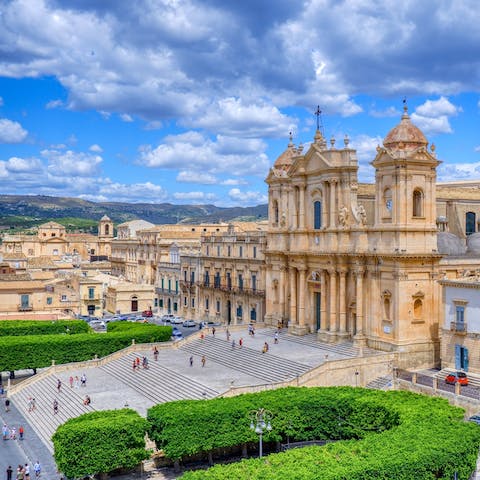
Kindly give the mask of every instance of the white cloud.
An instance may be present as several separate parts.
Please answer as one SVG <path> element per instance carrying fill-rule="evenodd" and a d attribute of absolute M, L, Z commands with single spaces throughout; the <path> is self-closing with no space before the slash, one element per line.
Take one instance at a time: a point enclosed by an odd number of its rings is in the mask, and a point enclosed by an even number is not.
<path fill-rule="evenodd" d="M 478 146 L 474 148 L 475 153 L 476 152 L 480 152 L 480 146 Z"/>
<path fill-rule="evenodd" d="M 369 113 L 372 116 L 376 118 L 394 117 L 398 117 L 402 114 L 401 113 L 398 109 L 392 106 L 382 110 L 378 110 L 374 108 L 371 109 Z"/>
<path fill-rule="evenodd" d="M 134 121 L 131 115 L 125 113 L 120 115 L 121 120 L 125 122 L 130 123 Z"/>
<path fill-rule="evenodd" d="M 223 180 L 221 183 L 221 185 L 229 186 L 240 185 L 245 185 L 249 183 L 245 180 L 240 178 L 236 179 L 234 179 L 230 178 L 230 179 Z"/>
<path fill-rule="evenodd" d="M 232 188 L 228 193 L 230 199 L 234 201 L 238 204 L 244 206 L 251 206 L 255 205 L 264 204 L 268 202 L 268 195 L 262 192 L 248 191 L 242 191 L 237 188 Z"/>
<path fill-rule="evenodd" d="M 193 192 L 177 192 L 172 195 L 177 200 L 186 201 L 190 201 L 196 203 L 200 203 L 213 202 L 216 198 L 216 194 L 199 191 Z"/>
<path fill-rule="evenodd" d="M 214 184 L 218 183 L 218 179 L 213 175 L 206 173 L 201 173 L 199 172 L 182 170 L 178 174 L 176 178 L 177 181 L 183 183 L 195 183 L 207 185 L 208 184 Z"/>
<path fill-rule="evenodd" d="M 264 150 L 266 146 L 263 142 L 256 140 L 234 142 L 223 137 L 218 137 L 214 141 L 197 132 L 190 131 L 179 135 L 172 135 L 165 137 L 163 143 L 154 148 L 149 145 L 141 146 L 138 163 L 147 167 L 156 168 L 178 169 L 182 165 L 188 165 L 191 171 L 200 171 L 204 174 L 215 175 L 222 173 L 227 173 L 235 175 L 267 175 L 269 162 Z M 231 149 L 226 149 L 226 143 L 230 143 Z"/>
<path fill-rule="evenodd" d="M 22 143 L 27 138 L 28 132 L 22 127 L 20 123 L 3 118 L 4 119 L 0 119 L 0 143 L 9 144 Z"/>
<path fill-rule="evenodd" d="M 97 144 L 92 144 L 89 148 L 90 151 L 98 153 L 102 153 L 103 151 L 103 149 Z"/>
<path fill-rule="evenodd" d="M 75 152 L 71 150 L 64 151 L 52 150 L 42 150 L 41 155 L 48 160 L 48 171 L 50 175 L 55 176 L 65 176 L 63 175 L 78 177 L 92 177 L 100 172 L 100 165 L 103 160 L 101 156 L 80 152 Z"/>
<path fill-rule="evenodd" d="M 54 109 L 63 107 L 64 105 L 63 101 L 59 99 L 55 100 L 53 100 L 49 101 L 46 105 L 46 109 Z"/>
<path fill-rule="evenodd" d="M 356 150 L 359 168 L 358 177 L 359 175 L 359 181 L 364 182 L 373 182 L 375 177 L 374 169 L 370 164 L 376 156 L 376 147 L 383 144 L 383 140 L 380 136 L 371 137 L 367 135 L 359 135 L 352 138 L 348 146 Z"/>
<path fill-rule="evenodd" d="M 480 162 L 473 162 L 471 163 L 442 163 L 438 168 L 437 173 L 439 181 L 444 181 L 465 180 L 480 177 Z"/>
<path fill-rule="evenodd" d="M 151 130 L 157 130 L 162 128 L 163 127 L 163 123 L 160 121 L 150 121 L 152 122 L 148 122 L 144 127 L 144 129 L 148 131 Z"/>
<path fill-rule="evenodd" d="M 458 115 L 459 111 L 460 113 L 462 109 L 454 105 L 446 98 L 442 96 L 437 100 L 428 100 L 423 104 L 417 107 L 415 111 L 411 116 L 412 122 L 420 128 L 424 134 L 429 135 L 448 133 L 452 133 L 452 129 L 449 121 L 449 117 Z"/>
<path fill-rule="evenodd" d="M 12 173 L 32 173 L 37 172 L 41 170 L 42 165 L 40 160 L 35 158 L 31 158 L 25 159 L 26 158 L 11 157 L 5 164 L 6 170 Z"/>

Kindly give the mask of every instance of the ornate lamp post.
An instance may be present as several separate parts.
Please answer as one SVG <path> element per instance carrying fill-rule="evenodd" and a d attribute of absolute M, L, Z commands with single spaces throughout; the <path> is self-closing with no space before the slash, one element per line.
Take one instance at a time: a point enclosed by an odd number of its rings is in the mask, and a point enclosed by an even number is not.
<path fill-rule="evenodd" d="M 266 429 L 267 432 L 272 430 L 271 421 L 272 416 L 271 412 L 263 408 L 258 409 L 258 410 L 250 412 L 250 418 L 251 422 L 250 425 L 250 429 L 255 431 L 259 436 L 259 458 L 263 457 L 263 434 Z"/>

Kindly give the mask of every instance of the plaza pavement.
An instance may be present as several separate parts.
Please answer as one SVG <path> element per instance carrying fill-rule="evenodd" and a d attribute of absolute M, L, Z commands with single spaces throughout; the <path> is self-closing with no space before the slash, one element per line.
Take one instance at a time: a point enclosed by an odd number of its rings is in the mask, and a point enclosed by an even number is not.
<path fill-rule="evenodd" d="M 159 348 L 158 361 L 154 360 L 152 351 L 146 352 L 139 347 L 138 351 L 128 353 L 101 366 L 80 368 L 73 363 L 69 370 L 32 381 L 28 385 L 11 395 L 12 404 L 18 417 L 17 423 L 26 425 L 26 437 L 21 446 L 31 465 L 38 458 L 50 475 L 42 477 L 51 480 L 56 480 L 55 467 L 52 457 L 53 447 L 50 439 L 57 427 L 68 419 L 89 411 L 123 408 L 127 405 L 145 416 L 149 408 L 158 403 L 184 398 L 211 398 L 223 394 L 232 387 L 252 386 L 291 380 L 324 362 L 364 355 L 375 354 L 375 350 L 365 348 L 361 352 L 349 342 L 341 345 L 318 343 L 315 334 L 297 338 L 281 331 L 278 344 L 274 343 L 275 330 L 271 328 L 258 328 L 253 337 L 248 334 L 247 327 L 231 327 L 229 341 L 224 327 L 218 327 L 214 336 L 209 328 L 203 331 L 204 339 L 200 338 L 201 332 L 196 332 L 189 338 L 168 348 Z M 132 368 L 133 360 L 144 355 L 149 359 L 149 368 L 136 371 Z M 69 376 L 80 377 L 83 373 L 87 378 L 86 387 L 69 387 Z M 36 400 L 36 411 L 28 412 L 28 398 L 33 396 Z M 162 478 L 161 474 L 150 469 L 150 473 L 144 472 L 144 478 Z M 89 407 L 84 406 L 82 400 L 88 394 L 93 402 Z M 52 404 L 55 398 L 59 404 L 59 412 L 54 416 Z M 63 382 L 60 393 L 56 387 L 58 378 Z M 266 341 L 269 346 L 269 352 L 261 353 Z M 201 362 L 202 355 L 206 360 L 204 367 Z M 193 356 L 193 367 L 188 361 Z M 243 338 L 243 347 L 238 345 Z"/>

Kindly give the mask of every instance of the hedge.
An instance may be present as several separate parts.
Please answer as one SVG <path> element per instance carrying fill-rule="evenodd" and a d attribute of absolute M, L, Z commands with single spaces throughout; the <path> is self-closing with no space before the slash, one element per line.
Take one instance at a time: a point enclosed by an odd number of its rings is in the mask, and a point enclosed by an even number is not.
<path fill-rule="evenodd" d="M 142 460 L 147 459 L 151 454 L 145 450 L 145 439 L 146 421 L 136 412 L 130 409 L 124 409 L 89 413 L 69 420 L 58 428 L 52 438 L 54 446 L 54 456 L 58 469 L 68 477 L 81 478 L 90 474 L 107 473 L 120 468 L 132 468 L 138 465 Z"/>
<path fill-rule="evenodd" d="M 0 321 L 0 337 L 7 336 L 41 335 L 48 334 L 71 334 L 86 333 L 90 331 L 90 327 L 85 321 L 79 320 L 58 320 L 54 321 L 36 320 L 8 320 L 6 321 Z"/>
<path fill-rule="evenodd" d="M 205 471 L 187 472 L 181 480 L 216 479 L 254 480 L 259 479 L 338 480 L 342 479 L 357 480 L 389 479 L 402 480 L 452 479 L 456 470 L 460 479 L 467 479 L 475 469 L 480 443 L 480 429 L 477 424 L 463 422 L 463 410 L 449 405 L 446 400 L 399 391 L 384 392 L 343 387 L 321 388 L 290 388 L 205 401 L 182 401 L 154 406 L 148 411 L 149 435 L 169 458 L 176 459 L 224 447 L 239 446 L 244 443 L 258 442 L 258 437 L 249 427 L 249 412 L 259 408 L 266 408 L 273 413 L 272 431 L 264 433 L 264 442 L 284 441 L 287 435 L 294 441 L 328 438 L 341 441 L 330 443 L 322 447 L 309 447 L 270 455 L 261 459 L 251 459 L 228 465 L 219 465 Z"/>
<path fill-rule="evenodd" d="M 52 358 L 58 364 L 88 360 L 96 356 L 103 357 L 132 344 L 132 338 L 138 343 L 162 342 L 170 340 L 172 328 L 168 326 L 159 326 L 148 324 L 138 324 L 132 323 L 123 330 L 116 332 L 100 334 L 50 335 L 35 335 L 0 337 L 0 371 L 11 371 L 23 369 L 34 369 L 51 365 Z"/>

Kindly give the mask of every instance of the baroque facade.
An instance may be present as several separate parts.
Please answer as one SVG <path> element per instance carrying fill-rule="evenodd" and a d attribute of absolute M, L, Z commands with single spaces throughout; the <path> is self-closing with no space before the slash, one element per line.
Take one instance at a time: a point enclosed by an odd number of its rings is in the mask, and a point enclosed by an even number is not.
<path fill-rule="evenodd" d="M 436 188 L 436 169 L 439 163 L 433 145 L 429 148 L 425 136 L 411 121 L 406 108 L 399 124 L 388 133 L 372 162 L 375 172 L 374 199 L 362 198 L 359 194 L 357 158 L 346 137 L 342 147 L 337 147 L 333 138 L 329 146 L 318 129 L 313 142 L 306 152 L 290 143 L 284 153 L 277 159 L 266 180 L 269 187 L 269 229 L 266 256 L 266 283 L 271 286 L 266 300 L 266 322 L 287 324 L 290 332 L 300 335 L 316 331 L 319 339 L 331 342 L 353 339 L 355 343 L 383 350 L 408 352 L 411 364 L 432 365 L 439 359 L 439 342 L 440 288 L 437 282 L 441 257 L 437 249 Z"/>

